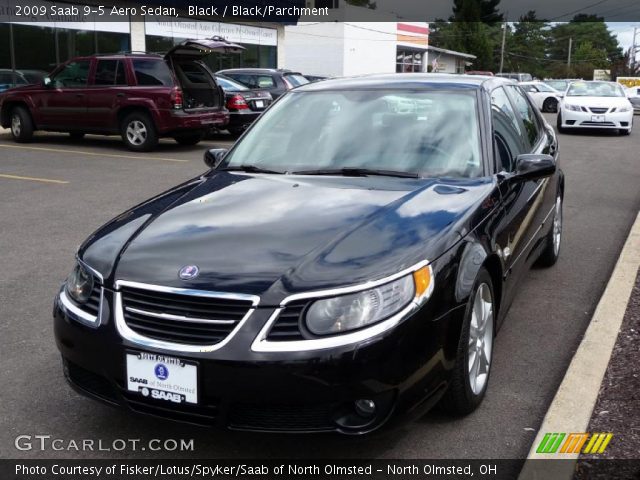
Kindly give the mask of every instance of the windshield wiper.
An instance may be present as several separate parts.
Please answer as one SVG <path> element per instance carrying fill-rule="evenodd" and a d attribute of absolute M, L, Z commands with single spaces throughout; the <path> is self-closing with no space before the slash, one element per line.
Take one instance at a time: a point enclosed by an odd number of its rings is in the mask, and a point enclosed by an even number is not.
<path fill-rule="evenodd" d="M 235 166 L 231 166 L 219 169 L 225 171 L 238 171 L 250 173 L 255 173 L 278 174 L 283 174 L 284 172 L 267 169 L 254 165 L 239 165 Z"/>
<path fill-rule="evenodd" d="M 416 173 L 397 171 L 390 170 L 372 169 L 352 167 L 343 167 L 345 168 L 331 169 L 304 170 L 288 172 L 292 174 L 303 175 L 332 175 L 355 176 L 367 176 L 371 175 L 407 178 L 420 178 L 420 176 Z"/>

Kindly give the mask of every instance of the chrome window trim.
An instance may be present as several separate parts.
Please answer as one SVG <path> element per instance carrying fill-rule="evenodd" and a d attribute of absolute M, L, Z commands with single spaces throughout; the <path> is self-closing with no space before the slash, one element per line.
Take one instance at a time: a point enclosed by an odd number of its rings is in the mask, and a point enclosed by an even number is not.
<path fill-rule="evenodd" d="M 217 298 L 221 299 L 247 301 L 251 302 L 253 308 L 257 307 L 261 297 L 254 295 L 204 290 L 181 288 L 142 283 L 138 282 L 122 280 L 116 280 L 115 284 L 116 292 L 122 287 L 128 287 L 158 292 L 200 297 Z"/>
<path fill-rule="evenodd" d="M 137 313 L 143 315 L 156 318 L 171 320 L 182 322 L 189 322 L 207 324 L 227 325 L 236 323 L 234 320 L 217 320 L 183 316 L 184 315 L 178 315 L 148 311 L 131 307 L 125 307 L 125 311 L 126 310 L 133 313 Z"/>
<path fill-rule="evenodd" d="M 417 311 L 427 300 L 431 295 L 434 289 L 433 271 L 429 261 L 425 260 L 393 275 L 377 280 L 358 285 L 292 295 L 285 298 L 269 318 L 252 343 L 251 350 L 255 352 L 293 352 L 310 351 L 334 348 L 364 341 L 389 330 L 397 325 L 408 316 Z M 431 281 L 427 290 L 421 297 L 415 298 L 403 309 L 387 319 L 360 330 L 328 337 L 305 340 L 279 341 L 267 341 L 268 334 L 287 304 L 300 299 L 315 299 L 352 293 L 367 290 L 393 281 L 416 271 L 426 266 L 429 267 Z"/>
<path fill-rule="evenodd" d="M 115 281 L 116 289 L 114 296 L 114 314 L 116 327 L 119 333 L 124 339 L 147 348 L 152 348 L 185 353 L 204 353 L 216 351 L 228 344 L 255 311 L 261 297 L 252 295 L 178 288 L 141 283 L 122 280 Z M 126 324 L 122 299 L 122 292 L 118 290 L 121 287 L 129 287 L 160 292 L 203 297 L 251 301 L 252 306 L 247 308 L 247 312 L 232 331 L 220 342 L 213 345 L 200 345 L 184 344 L 154 339 L 141 335 L 134 331 Z"/>
<path fill-rule="evenodd" d="M 101 324 L 101 317 L 104 298 L 104 291 L 103 287 L 100 287 L 100 298 L 97 316 L 92 315 L 74 304 L 68 297 L 64 288 L 60 291 L 59 298 L 64 311 L 69 317 L 78 322 L 96 329 Z"/>

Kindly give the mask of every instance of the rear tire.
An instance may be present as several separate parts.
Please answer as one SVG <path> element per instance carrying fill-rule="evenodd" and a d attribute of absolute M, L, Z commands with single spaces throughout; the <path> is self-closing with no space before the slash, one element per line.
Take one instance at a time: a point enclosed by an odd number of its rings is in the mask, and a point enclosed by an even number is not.
<path fill-rule="evenodd" d="M 554 215 L 551 229 L 545 239 L 545 246 L 536 263 L 539 267 L 551 267 L 556 263 L 559 257 L 562 235 L 563 222 L 562 209 L 563 199 L 561 193 L 558 192 L 556 199 Z"/>
<path fill-rule="evenodd" d="M 153 122 L 149 115 L 143 112 L 135 112 L 126 116 L 121 125 L 121 134 L 123 141 L 128 148 L 133 151 L 151 151 L 158 145 L 158 136 Z"/>
<path fill-rule="evenodd" d="M 466 415 L 474 411 L 481 403 L 485 395 L 488 384 L 492 359 L 496 309 L 494 291 L 491 278 L 484 266 L 478 273 L 466 309 L 457 351 L 455 366 L 448 389 L 441 401 L 442 408 L 449 413 L 458 416 Z"/>
<path fill-rule="evenodd" d="M 191 146 L 195 145 L 201 141 L 204 135 L 200 132 L 193 134 L 188 134 L 176 136 L 174 138 L 177 143 L 181 145 L 187 146 Z"/>
<path fill-rule="evenodd" d="M 81 140 L 84 138 L 85 134 L 84 132 L 69 132 L 70 138 L 73 140 Z"/>
<path fill-rule="evenodd" d="M 10 118 L 11 122 L 11 133 L 14 140 L 19 143 L 24 143 L 28 142 L 32 139 L 34 131 L 34 126 L 33 121 L 29 112 L 24 106 L 17 106 L 12 109 Z"/>
<path fill-rule="evenodd" d="M 543 106 L 543 112 L 545 112 L 556 113 L 558 109 L 558 101 L 552 98 L 548 98 L 544 101 Z"/>

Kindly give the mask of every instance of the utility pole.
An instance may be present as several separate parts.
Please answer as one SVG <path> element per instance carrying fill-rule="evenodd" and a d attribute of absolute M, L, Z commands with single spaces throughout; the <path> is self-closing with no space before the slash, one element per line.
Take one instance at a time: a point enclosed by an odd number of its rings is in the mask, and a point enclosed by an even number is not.
<path fill-rule="evenodd" d="M 636 40 L 638 33 L 638 27 L 634 27 L 633 46 L 632 45 L 631 56 L 631 62 L 632 72 L 636 73 L 635 72 L 636 66 L 636 58 L 638 46 L 637 45 Z"/>
<path fill-rule="evenodd" d="M 502 34 L 501 51 L 501 57 L 499 73 L 502 74 L 503 72 L 504 60 L 505 44 L 506 36 L 507 24 L 505 21 L 502 26 L 502 30 L 503 30 Z"/>
<path fill-rule="evenodd" d="M 572 38 L 569 38 L 569 46 L 567 64 L 567 73 L 569 77 L 570 75 L 571 62 L 572 46 Z"/>

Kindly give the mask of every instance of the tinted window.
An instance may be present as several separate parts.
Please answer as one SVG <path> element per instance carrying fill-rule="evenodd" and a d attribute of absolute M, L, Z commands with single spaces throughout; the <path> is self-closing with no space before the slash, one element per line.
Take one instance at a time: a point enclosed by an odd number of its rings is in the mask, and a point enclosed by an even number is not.
<path fill-rule="evenodd" d="M 90 61 L 82 61 L 72 62 L 68 64 L 59 72 L 54 76 L 54 85 L 59 88 L 68 87 L 84 87 L 87 83 Z"/>
<path fill-rule="evenodd" d="M 275 88 L 275 82 L 271 75 L 248 74 L 244 74 L 234 73 L 232 74 L 226 74 L 234 79 L 250 88 Z"/>
<path fill-rule="evenodd" d="M 193 63 L 186 63 L 184 64 L 180 64 L 178 68 L 179 68 L 183 75 L 189 83 L 196 84 L 204 84 L 208 85 L 212 82 L 210 76 L 200 65 Z"/>
<path fill-rule="evenodd" d="M 217 76 L 216 79 L 218 83 L 224 90 L 229 91 L 245 91 L 249 89 L 247 87 L 235 81 L 219 76 Z"/>
<path fill-rule="evenodd" d="M 513 171 L 515 167 L 515 160 L 517 156 L 525 151 L 516 114 L 506 93 L 502 87 L 493 90 L 491 97 L 492 122 L 493 126 L 495 155 L 498 161 L 498 168 L 507 171 Z"/>
<path fill-rule="evenodd" d="M 112 85 L 127 85 L 123 63 L 117 60 L 98 60 L 95 76 L 94 85 L 103 85 L 107 86 Z"/>
<path fill-rule="evenodd" d="M 537 143 L 541 133 L 541 129 L 538 118 L 532 105 L 528 98 L 518 86 L 509 86 L 508 89 L 512 95 L 516 112 L 525 128 L 525 139 L 527 142 L 527 148 L 530 152 Z"/>
<path fill-rule="evenodd" d="M 285 75 L 284 78 L 291 83 L 294 87 L 309 83 L 308 79 L 301 75 L 295 74 L 291 74 L 289 75 Z"/>
<path fill-rule="evenodd" d="M 163 60 L 152 60 L 134 59 L 132 63 L 134 70 L 137 84 L 143 86 L 173 86 L 174 82 L 169 68 Z"/>

